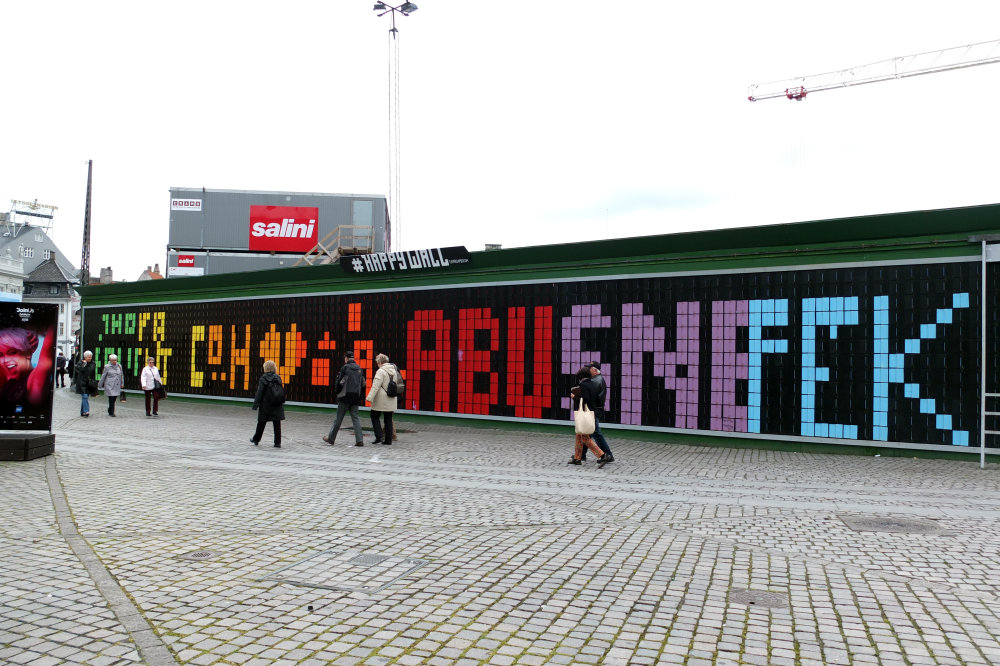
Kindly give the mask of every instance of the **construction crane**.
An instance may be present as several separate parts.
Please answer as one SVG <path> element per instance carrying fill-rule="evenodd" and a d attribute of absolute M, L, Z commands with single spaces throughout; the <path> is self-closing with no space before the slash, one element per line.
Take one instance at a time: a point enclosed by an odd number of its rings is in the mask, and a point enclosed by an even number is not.
<path fill-rule="evenodd" d="M 1000 62 L 1000 40 L 979 43 L 895 58 L 823 74 L 799 77 L 749 86 L 748 98 L 751 102 L 782 97 L 796 101 L 803 101 L 808 94 L 833 89 L 953 70 Z"/>

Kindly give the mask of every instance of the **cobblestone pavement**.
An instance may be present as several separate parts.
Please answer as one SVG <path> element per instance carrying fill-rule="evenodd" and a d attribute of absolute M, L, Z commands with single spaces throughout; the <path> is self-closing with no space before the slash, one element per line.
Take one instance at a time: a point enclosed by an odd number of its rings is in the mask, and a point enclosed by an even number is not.
<path fill-rule="evenodd" d="M 979 469 L 977 462 L 860 457 L 684 446 L 629 440 L 608 433 L 617 461 L 604 467 L 566 465 L 574 441 L 569 427 L 564 435 L 408 423 L 401 412 L 398 443 L 356 448 L 348 428 L 333 448 L 320 440 L 333 416 L 290 412 L 282 448 L 250 444 L 254 415 L 245 407 L 165 401 L 159 419 L 147 418 L 136 398 L 109 419 L 96 398 L 90 419 L 79 418 L 76 397 L 60 390 L 56 397 L 56 455 L 30 462 L 0 462 L 0 662 L 7 664 L 169 665 L 445 665 L 638 664 L 867 665 L 1000 664 L 1000 465 Z"/>

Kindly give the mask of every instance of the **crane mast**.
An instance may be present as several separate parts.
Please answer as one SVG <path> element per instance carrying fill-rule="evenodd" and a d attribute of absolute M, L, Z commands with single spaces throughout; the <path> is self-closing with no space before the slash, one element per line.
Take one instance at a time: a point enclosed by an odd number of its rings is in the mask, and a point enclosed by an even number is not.
<path fill-rule="evenodd" d="M 809 94 L 821 91 L 959 69 L 1000 62 L 1000 40 L 992 41 L 899 57 L 837 71 L 776 81 L 749 86 L 748 98 L 751 102 L 783 97 L 795 101 L 802 101 Z"/>

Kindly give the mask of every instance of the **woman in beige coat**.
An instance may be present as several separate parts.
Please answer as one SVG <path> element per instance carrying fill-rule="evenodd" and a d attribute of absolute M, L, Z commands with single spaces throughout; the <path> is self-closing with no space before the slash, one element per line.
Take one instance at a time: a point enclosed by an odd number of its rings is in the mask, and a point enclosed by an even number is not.
<path fill-rule="evenodd" d="M 385 354 L 378 354 L 375 359 L 378 369 L 373 379 L 371 387 L 366 399 L 371 405 L 371 417 L 375 438 L 373 444 L 382 443 L 388 445 L 392 443 L 393 423 L 393 413 L 397 407 L 397 398 L 388 396 L 385 389 L 391 379 L 396 382 L 400 381 L 397 368 L 389 360 Z M 379 417 L 384 414 L 384 431 L 380 424 Z"/>

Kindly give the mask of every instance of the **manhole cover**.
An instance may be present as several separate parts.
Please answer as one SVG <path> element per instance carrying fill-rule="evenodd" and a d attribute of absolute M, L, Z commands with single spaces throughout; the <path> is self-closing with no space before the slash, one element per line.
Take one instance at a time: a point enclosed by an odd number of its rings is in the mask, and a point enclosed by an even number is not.
<path fill-rule="evenodd" d="M 866 532 L 882 532 L 912 534 L 940 534 L 946 532 L 935 522 L 927 519 L 895 517 L 869 517 L 840 515 L 840 519 L 852 530 Z"/>
<path fill-rule="evenodd" d="M 755 590 L 731 589 L 729 596 L 729 602 L 737 604 L 767 608 L 782 608 L 788 605 L 786 595 L 777 593 Z"/>
<path fill-rule="evenodd" d="M 219 557 L 219 553 L 206 550 L 200 550 L 187 553 L 180 556 L 181 559 L 198 561 L 211 560 Z"/>
<path fill-rule="evenodd" d="M 353 551 L 339 553 L 331 551 L 322 551 L 264 576 L 259 580 L 271 580 L 299 586 L 367 593 L 374 593 L 382 590 L 398 580 L 427 564 L 426 560 Z"/>

